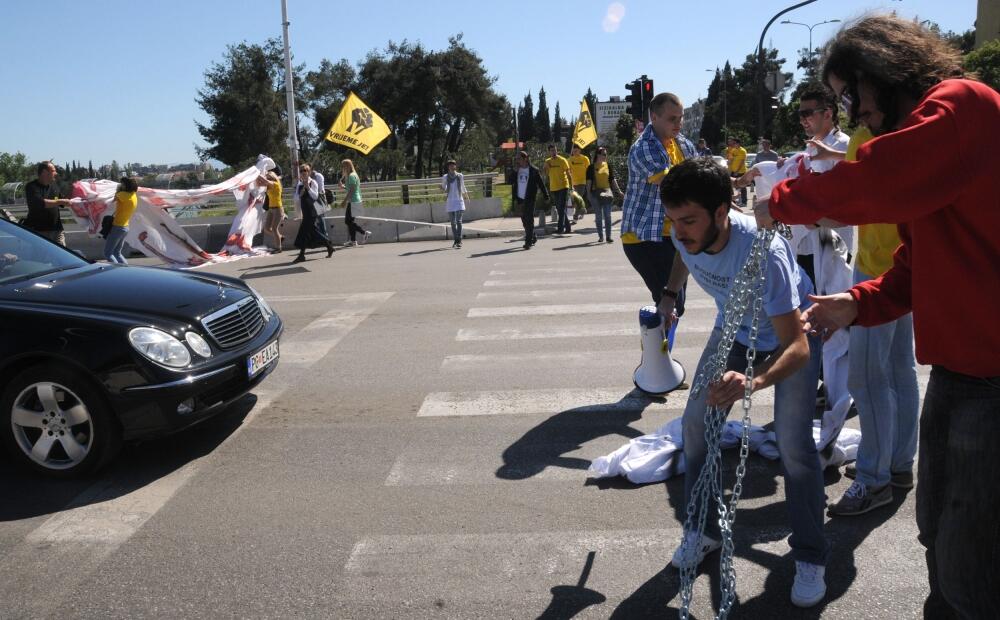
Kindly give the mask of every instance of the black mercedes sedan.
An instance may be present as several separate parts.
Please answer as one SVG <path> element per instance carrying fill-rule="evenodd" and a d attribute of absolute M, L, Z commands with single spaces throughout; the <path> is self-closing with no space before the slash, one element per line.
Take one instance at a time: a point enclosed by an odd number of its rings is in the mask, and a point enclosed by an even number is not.
<path fill-rule="evenodd" d="M 262 381 L 277 366 L 282 322 L 262 297 L 242 281 L 224 276 L 91 262 L 15 224 L 0 219 L 0 443 L 17 462 L 42 473 L 66 478 L 95 471 L 115 456 L 123 441 L 151 438 L 177 431 L 218 413 Z"/>

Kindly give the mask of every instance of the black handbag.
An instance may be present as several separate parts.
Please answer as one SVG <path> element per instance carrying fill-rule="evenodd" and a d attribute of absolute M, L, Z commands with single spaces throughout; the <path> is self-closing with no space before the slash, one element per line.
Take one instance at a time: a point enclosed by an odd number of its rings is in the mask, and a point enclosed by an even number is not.
<path fill-rule="evenodd" d="M 106 238 L 110 232 L 113 225 L 114 216 L 109 215 L 103 217 L 101 221 L 101 225 L 99 233 L 102 238 Z"/>

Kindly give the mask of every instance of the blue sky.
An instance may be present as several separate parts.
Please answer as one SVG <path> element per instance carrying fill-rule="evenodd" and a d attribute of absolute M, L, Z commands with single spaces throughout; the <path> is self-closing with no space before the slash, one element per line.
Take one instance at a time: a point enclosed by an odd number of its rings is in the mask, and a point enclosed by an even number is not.
<path fill-rule="evenodd" d="M 193 145 L 201 140 L 193 121 L 206 119 L 194 101 L 209 63 L 220 60 L 227 44 L 243 41 L 258 42 L 281 34 L 280 0 L 47 0 L 5 0 L 0 31 L 0 49 L 5 60 L 0 78 L 5 86 L 0 124 L 0 151 L 22 151 L 32 160 L 111 162 L 178 163 L 197 160 Z M 729 60 L 738 65 L 754 49 L 766 20 L 795 0 L 736 1 L 619 0 L 617 8 L 606 0 L 550 0 L 546 2 L 459 2 L 368 0 L 358 3 L 329 0 L 288 0 L 292 51 L 296 61 L 313 70 L 323 58 L 359 61 L 371 49 L 384 47 L 389 40 L 418 40 L 431 49 L 445 48 L 449 36 L 462 31 L 466 43 L 479 52 L 501 91 L 515 102 L 544 85 L 551 111 L 559 100 L 564 117 L 575 114 L 580 99 L 590 86 L 601 99 L 625 94 L 624 84 L 643 73 L 654 79 L 656 90 L 676 92 L 686 104 L 705 94 L 713 69 Z M 934 20 L 945 30 L 965 31 L 975 22 L 976 0 L 820 0 L 781 18 L 810 24 L 829 19 L 849 20 L 868 11 L 894 9 L 903 16 Z M 807 47 L 808 29 L 775 23 L 769 31 L 766 43 L 779 49 L 793 68 L 797 49 Z M 821 45 L 839 26 L 827 24 L 813 29 L 813 46 Z"/>

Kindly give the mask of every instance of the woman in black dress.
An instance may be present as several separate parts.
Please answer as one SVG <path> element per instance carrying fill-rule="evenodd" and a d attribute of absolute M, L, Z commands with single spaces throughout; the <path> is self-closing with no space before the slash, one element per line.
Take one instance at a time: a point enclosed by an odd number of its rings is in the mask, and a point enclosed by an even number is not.
<path fill-rule="evenodd" d="M 302 219 L 293 245 L 299 249 L 299 254 L 292 263 L 297 263 L 305 261 L 305 252 L 307 248 L 326 247 L 328 258 L 333 254 L 334 248 L 327 234 L 325 225 L 321 215 L 317 214 L 316 204 L 320 199 L 318 182 L 312 176 L 311 166 L 303 164 L 299 168 L 299 180 L 295 192 L 295 199 L 298 204 Z"/>

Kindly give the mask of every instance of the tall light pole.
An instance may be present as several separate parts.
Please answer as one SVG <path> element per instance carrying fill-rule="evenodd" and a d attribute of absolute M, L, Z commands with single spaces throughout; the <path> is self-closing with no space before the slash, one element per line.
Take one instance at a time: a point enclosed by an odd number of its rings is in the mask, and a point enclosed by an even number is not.
<path fill-rule="evenodd" d="M 769 28 L 778 18 L 787 13 L 798 8 L 811 4 L 817 0 L 803 0 L 803 1 L 782 10 L 773 16 L 767 23 L 762 31 L 756 52 L 758 62 L 755 73 L 757 108 L 757 136 L 764 136 L 763 87 L 763 80 L 765 56 L 763 45 L 766 34 Z"/>
<path fill-rule="evenodd" d="M 290 151 L 290 162 L 292 178 L 296 178 L 298 167 L 298 153 L 299 147 L 297 139 L 294 99 L 294 89 L 292 69 L 290 57 L 287 10 L 286 0 L 281 0 L 284 52 L 285 68 L 286 72 L 285 77 L 286 103 L 288 122 L 288 144 Z"/>
<path fill-rule="evenodd" d="M 819 22 L 811 25 L 789 20 L 784 20 L 779 23 L 786 24 L 799 25 L 807 28 L 809 32 L 809 49 L 808 58 L 811 64 L 814 52 L 812 44 L 812 30 L 817 26 L 832 23 L 840 23 L 841 19 L 833 19 Z"/>
<path fill-rule="evenodd" d="M 725 67 L 721 70 L 723 94 L 723 134 L 726 139 L 728 136 L 727 109 L 727 98 L 726 75 Z M 719 72 L 718 68 L 714 69 L 705 69 L 705 71 L 712 72 Z"/>

